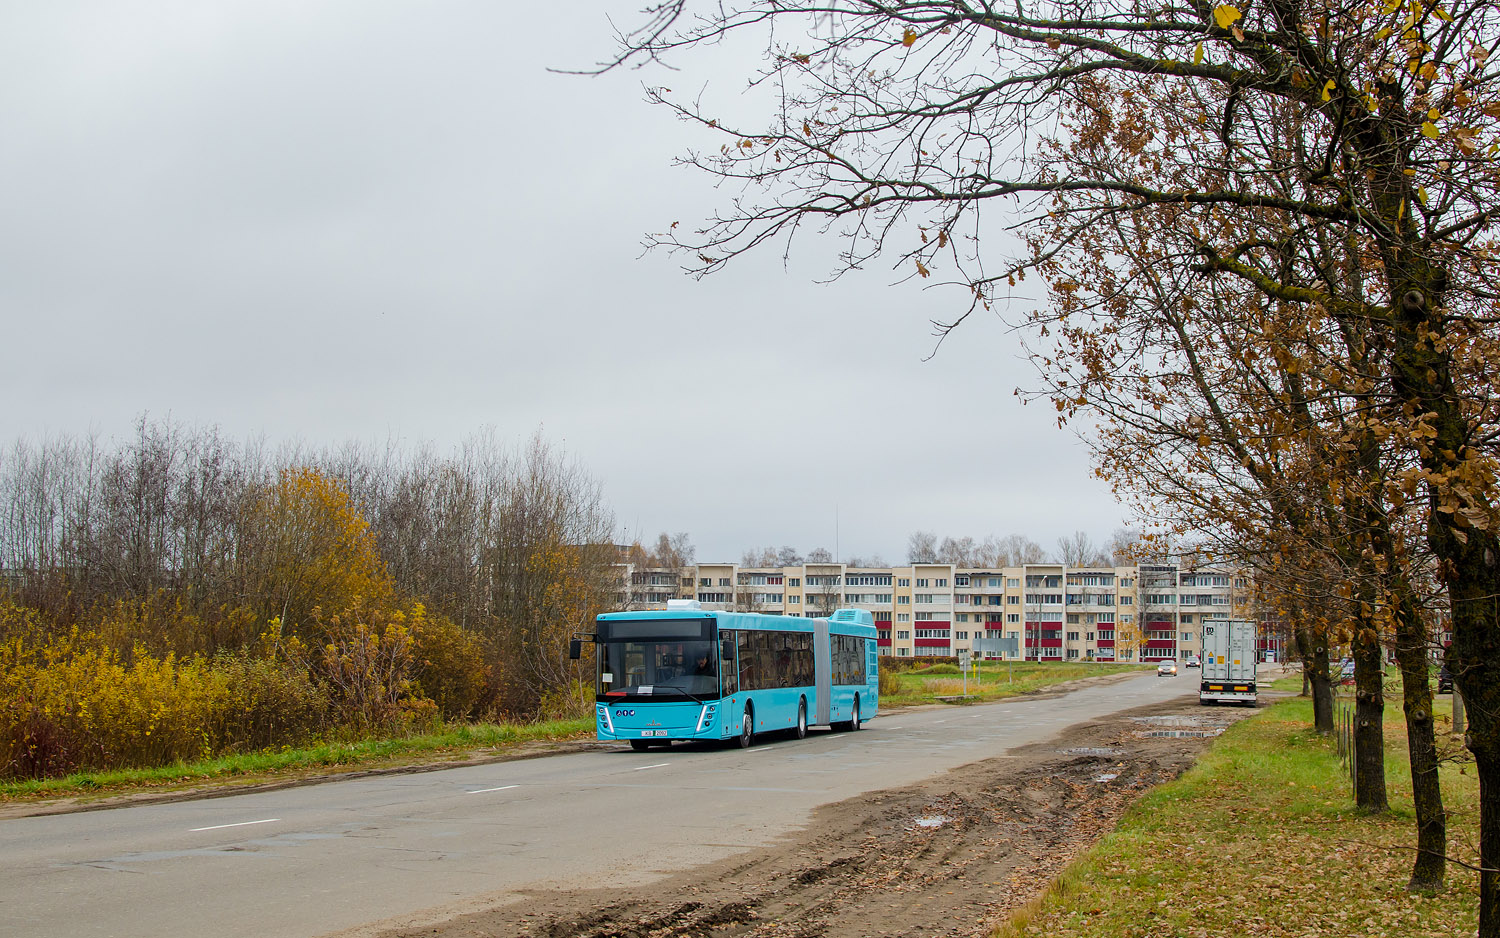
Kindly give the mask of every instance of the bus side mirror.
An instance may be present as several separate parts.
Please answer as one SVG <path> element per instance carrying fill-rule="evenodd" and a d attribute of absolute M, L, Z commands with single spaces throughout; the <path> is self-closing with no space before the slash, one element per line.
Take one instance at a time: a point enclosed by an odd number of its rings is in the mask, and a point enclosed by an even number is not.
<path fill-rule="evenodd" d="M 569 658 L 573 660 L 577 660 L 581 658 L 581 648 L 582 642 L 578 639 L 572 639 L 569 643 Z"/>

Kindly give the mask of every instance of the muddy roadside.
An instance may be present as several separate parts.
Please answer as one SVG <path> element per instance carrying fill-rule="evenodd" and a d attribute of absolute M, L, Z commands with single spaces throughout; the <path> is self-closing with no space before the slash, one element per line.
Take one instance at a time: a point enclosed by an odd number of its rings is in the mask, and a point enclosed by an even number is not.
<path fill-rule="evenodd" d="M 398 927 L 367 926 L 345 934 L 386 938 L 500 938 L 871 938 L 875 936 L 984 936 L 1013 910 L 1035 898 L 1070 861 L 1098 840 L 1146 790 L 1185 771 L 1224 727 L 1255 712 L 1237 708 L 1203 709 L 1192 700 L 1174 700 L 1074 726 L 1048 741 L 962 767 L 918 785 L 881 791 L 821 807 L 806 828 L 788 834 L 781 842 L 637 887 L 602 890 L 532 890 L 499 907 L 473 910 L 444 921 Z"/>

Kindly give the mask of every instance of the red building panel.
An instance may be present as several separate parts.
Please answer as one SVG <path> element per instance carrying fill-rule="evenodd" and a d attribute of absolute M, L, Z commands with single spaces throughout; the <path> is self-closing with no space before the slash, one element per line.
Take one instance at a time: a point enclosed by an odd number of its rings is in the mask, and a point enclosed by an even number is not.
<path fill-rule="evenodd" d="M 915 647 L 926 648 L 945 648 L 949 646 L 950 642 L 949 638 L 915 638 Z"/>

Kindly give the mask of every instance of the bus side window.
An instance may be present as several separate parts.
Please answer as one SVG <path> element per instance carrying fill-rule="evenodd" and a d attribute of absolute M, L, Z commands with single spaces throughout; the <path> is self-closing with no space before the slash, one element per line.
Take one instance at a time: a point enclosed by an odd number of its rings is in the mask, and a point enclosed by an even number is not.
<path fill-rule="evenodd" d="M 756 633 L 741 630 L 736 633 L 736 640 L 738 655 L 739 679 L 738 683 L 741 690 L 752 690 L 757 689 L 755 678 L 755 655 L 750 645 L 751 639 Z"/>
<path fill-rule="evenodd" d="M 720 671 L 723 683 L 722 694 L 727 696 L 737 693 L 739 688 L 739 676 L 736 652 L 736 641 L 734 633 L 721 634 L 720 654 L 721 660 Z"/>

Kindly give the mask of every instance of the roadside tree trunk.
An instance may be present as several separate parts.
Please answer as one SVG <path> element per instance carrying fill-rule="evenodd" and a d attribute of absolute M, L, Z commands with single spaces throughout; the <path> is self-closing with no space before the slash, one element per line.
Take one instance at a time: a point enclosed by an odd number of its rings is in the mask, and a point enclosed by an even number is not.
<path fill-rule="evenodd" d="M 1329 674 L 1329 662 L 1326 642 L 1321 635 L 1314 635 L 1312 629 L 1302 628 L 1297 631 L 1299 649 L 1302 653 L 1304 681 L 1310 683 L 1313 701 L 1315 729 L 1320 734 L 1331 735 L 1334 731 L 1332 684 Z"/>
<path fill-rule="evenodd" d="M 1352 645 L 1355 668 L 1355 706 L 1354 755 L 1356 803 L 1359 809 L 1371 813 L 1383 813 L 1389 809 L 1385 779 L 1383 721 L 1384 714 L 1382 650 L 1378 632 L 1371 622 L 1359 622 Z"/>
<path fill-rule="evenodd" d="M 1416 853 L 1407 890 L 1429 892 L 1443 888 L 1446 866 L 1446 817 L 1439 780 L 1429 668 L 1426 628 L 1408 584 L 1401 582 L 1395 592 L 1396 654 L 1402 677 L 1403 709 L 1405 715 L 1417 834 Z"/>

